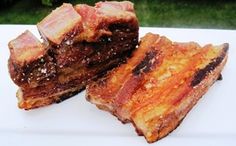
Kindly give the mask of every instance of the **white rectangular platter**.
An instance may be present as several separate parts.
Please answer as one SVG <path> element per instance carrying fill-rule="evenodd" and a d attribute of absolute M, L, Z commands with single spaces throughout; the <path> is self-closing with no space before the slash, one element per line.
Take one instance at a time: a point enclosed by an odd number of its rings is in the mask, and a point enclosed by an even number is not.
<path fill-rule="evenodd" d="M 29 111 L 21 110 L 17 108 L 17 100 L 15 95 L 17 88 L 11 80 L 8 72 L 7 63 L 9 55 L 9 51 L 7 45 L 9 41 L 17 36 L 27 29 L 31 31 L 39 37 L 36 26 L 32 25 L 0 25 L 0 146 L 6 146 L 10 145 L 15 146 L 30 146 L 55 145 L 59 146 L 64 145 L 99 145 L 106 146 L 121 145 L 119 146 L 135 145 L 142 146 L 149 145 L 143 137 L 137 136 L 134 129 L 131 124 L 122 124 L 113 116 L 106 112 L 97 109 L 96 107 L 85 100 L 85 93 L 83 92 L 61 103 Z M 140 36 L 143 36 L 145 33 L 150 32 L 166 36 L 172 40 L 181 42 L 194 41 L 198 42 L 202 45 L 209 43 L 218 44 L 228 42 L 230 46 L 229 51 L 229 59 L 223 71 L 223 80 L 216 82 L 184 119 L 180 126 L 169 135 L 161 140 L 150 145 L 159 145 L 163 146 L 170 145 L 192 146 L 208 145 L 212 145 L 216 146 L 221 145 L 236 145 L 236 30 L 193 29 L 157 28 L 140 27 Z"/>

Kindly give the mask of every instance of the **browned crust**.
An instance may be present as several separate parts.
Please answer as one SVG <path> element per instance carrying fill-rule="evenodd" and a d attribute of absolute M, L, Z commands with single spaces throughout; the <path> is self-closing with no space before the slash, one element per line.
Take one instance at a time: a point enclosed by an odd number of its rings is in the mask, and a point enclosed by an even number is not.
<path fill-rule="evenodd" d="M 59 103 L 82 91 L 89 82 L 101 76 L 108 70 L 118 65 L 124 61 L 126 60 L 126 54 L 125 56 L 107 61 L 107 62 L 96 67 L 100 69 L 98 71 L 95 67 L 94 69 L 98 72 L 92 76 L 84 76 L 84 79 L 80 79 L 74 80 L 71 82 L 66 83 L 61 85 L 56 80 L 56 83 L 52 82 L 53 83 L 49 86 L 46 85 L 44 86 L 32 89 L 22 89 L 20 88 L 17 92 L 18 103 L 18 107 L 27 110 L 36 108 L 52 104 L 53 103 Z M 42 90 L 47 92 L 41 92 Z M 125 52 L 128 53 L 130 52 Z"/>
<path fill-rule="evenodd" d="M 218 78 L 219 77 L 222 70 L 226 63 L 227 59 L 228 56 L 226 55 L 220 64 L 211 72 L 207 75 L 205 79 L 204 79 L 190 91 L 186 97 L 187 98 L 183 101 L 177 106 L 176 107 L 171 114 L 167 115 L 164 116 L 161 121 L 160 120 L 162 126 L 157 129 L 156 132 L 153 137 L 147 137 L 144 135 L 148 143 L 152 143 L 166 136 L 178 127 L 178 126 L 187 114 L 193 107 L 198 101 L 208 90 Z M 133 123 L 135 127 L 137 132 L 139 135 L 143 135 L 142 131 Z"/>
<path fill-rule="evenodd" d="M 85 84 L 81 84 L 80 86 L 72 88 L 59 92 L 55 93 L 56 94 L 51 94 L 50 96 L 38 98 L 30 99 L 26 99 L 26 100 L 23 98 L 24 94 L 20 88 L 17 92 L 18 103 L 18 107 L 23 109 L 28 110 L 38 108 L 44 106 L 49 105 L 53 103 L 59 103 L 69 98 L 74 95 L 75 95 L 84 89 Z"/>
<path fill-rule="evenodd" d="M 152 50 L 148 52 L 147 52 L 145 57 L 132 71 L 133 75 L 137 75 L 136 76 L 142 73 L 146 73 L 150 71 L 153 66 L 155 61 L 158 61 L 155 59 L 158 53 L 156 50 Z"/>
<path fill-rule="evenodd" d="M 188 80 L 183 80 L 185 84 L 177 97 L 173 96 L 170 102 L 167 98 L 167 100 L 163 101 L 163 105 L 167 104 L 167 107 L 164 112 L 160 111 L 160 116 L 153 112 L 159 112 L 157 111 L 152 111 L 152 108 L 154 108 L 151 103 L 151 102 L 159 99 L 154 98 L 153 94 L 151 95 L 153 98 L 145 104 L 143 100 L 132 101 L 137 99 L 131 99 L 131 102 L 127 104 L 124 108 L 128 108 L 128 110 L 124 110 L 120 110 L 121 114 L 118 114 L 119 106 L 117 110 L 117 99 L 119 96 L 120 89 L 124 87 L 126 83 L 131 81 L 126 79 L 121 81 L 116 79 L 112 82 L 109 82 L 110 77 L 117 73 L 122 74 L 122 72 L 111 72 L 107 77 L 102 79 L 95 83 L 87 87 L 87 91 L 86 94 L 87 100 L 94 104 L 100 109 L 105 110 L 116 116 L 122 123 L 131 122 L 135 126 L 137 134 L 146 137 L 147 142 L 151 143 L 156 141 L 164 137 L 176 128 L 201 97 L 205 94 L 212 84 L 221 76 L 221 72 L 227 60 L 228 51 L 228 44 L 226 43 L 219 46 L 206 45 L 205 48 L 198 47 L 197 49 L 204 49 L 208 47 L 208 51 L 212 51 L 211 58 L 205 58 L 201 62 L 201 64 L 196 63 L 196 67 L 192 68 L 185 68 L 192 71 L 191 76 L 188 76 Z M 145 56 L 141 59 L 139 63 L 134 65 L 127 62 L 127 66 L 131 67 L 131 65 L 135 67 L 130 74 L 134 77 L 141 76 L 140 74 L 148 74 L 150 67 L 152 67 L 152 59 L 155 53 L 146 54 L 146 58 Z M 132 106 L 137 103 L 140 103 L 138 104 L 140 111 L 144 107 L 150 103 L 150 106 L 147 106 L 147 110 L 139 113 L 139 110 L 131 111 L 133 112 L 128 114 L 125 112 L 131 112 L 129 110 L 129 106 L 134 107 Z M 132 84 L 127 84 L 125 91 L 121 100 L 121 105 L 123 105 L 122 100 L 128 99 L 125 96 L 130 96 L 129 90 L 132 90 Z M 115 92 L 117 91 L 111 89 L 119 86 L 119 92 Z M 184 50 L 188 49 L 192 49 L 193 46 L 186 46 Z M 201 50 L 201 55 L 204 55 L 205 50 Z M 202 59 L 199 54 L 195 59 Z M 182 78 L 173 76 L 173 79 L 180 79 Z M 198 66 L 199 64 L 202 69 L 197 70 Z M 151 115 L 151 118 L 147 116 L 147 118 L 143 117 L 146 115 Z M 189 64 L 191 66 L 194 61 L 193 59 Z M 109 83 L 113 84 L 115 85 L 109 87 Z M 105 91 L 109 92 L 106 94 L 102 93 Z M 217 49 L 218 51 L 213 51 L 213 49 Z M 197 44 L 191 44 L 195 46 Z M 124 69 L 123 67 L 118 69 Z M 196 84 L 194 80 L 197 80 Z M 141 95 L 140 98 L 145 95 Z M 160 108 L 162 103 L 160 102 Z M 171 84 L 168 86 L 172 86 Z M 127 115 L 132 114 L 129 116 Z M 126 119 L 122 118 L 125 117 Z M 148 113 L 150 111 L 152 112 Z"/>
<path fill-rule="evenodd" d="M 198 70 L 195 74 L 193 79 L 191 83 L 191 87 L 192 85 L 193 87 L 199 84 L 205 77 L 209 73 L 213 70 L 222 62 L 226 55 L 228 50 L 229 44 L 225 43 L 224 45 L 223 43 L 223 46 L 221 54 L 217 57 L 213 59 L 212 60 L 207 66 L 202 69 Z"/>
<path fill-rule="evenodd" d="M 160 40 L 160 36 L 158 35 L 154 35 L 150 33 L 147 33 L 145 37 L 141 38 L 138 49 L 137 49 L 131 54 L 131 58 L 135 56 L 136 59 L 132 60 L 136 63 L 132 65 L 137 67 L 133 69 L 130 73 L 137 74 L 137 78 L 141 77 L 141 74 L 140 76 L 138 75 L 144 71 L 141 70 L 145 69 L 145 65 L 148 64 L 150 68 L 146 69 L 146 73 L 147 72 L 153 67 L 154 63 L 152 61 L 157 54 L 151 46 L 150 44 L 154 43 L 158 40 Z M 108 73 L 102 78 L 101 78 L 96 82 L 94 82 L 88 85 L 86 89 L 86 100 L 94 104 L 100 109 L 110 112 L 112 115 L 117 116 L 115 109 L 113 106 L 113 102 L 114 102 L 112 97 L 104 98 L 103 96 L 105 95 L 100 95 L 100 91 L 105 90 L 109 90 L 109 83 L 107 83 L 110 78 L 118 70 L 114 69 Z M 122 123 L 126 123 L 131 121 L 120 119 L 118 118 Z M 96 91 L 95 90 L 96 88 L 100 89 Z"/>
<path fill-rule="evenodd" d="M 131 21 L 116 21 L 108 25 L 109 29 L 113 34 L 110 36 L 101 36 L 97 42 L 87 42 L 85 41 L 70 45 L 62 44 L 58 46 L 50 45 L 45 55 L 40 58 L 33 61 L 29 64 L 24 64 L 24 66 L 17 66 L 10 57 L 8 65 L 10 75 L 13 80 L 20 88 L 17 94 L 19 108 L 25 109 L 27 110 L 44 106 L 61 101 L 68 98 L 82 90 L 90 80 L 94 79 L 121 63 L 123 63 L 130 54 L 135 48 L 138 42 L 138 22 L 130 20 Z M 89 49 L 88 51 L 83 51 L 83 49 Z M 86 53 L 90 50 L 93 52 Z M 68 52 L 62 52 L 66 50 Z"/>

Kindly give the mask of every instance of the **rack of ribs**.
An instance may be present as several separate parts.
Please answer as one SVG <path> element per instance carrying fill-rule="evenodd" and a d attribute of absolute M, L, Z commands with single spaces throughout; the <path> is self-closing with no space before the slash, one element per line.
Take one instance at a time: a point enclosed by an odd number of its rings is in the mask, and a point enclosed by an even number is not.
<path fill-rule="evenodd" d="M 202 47 L 195 42 L 183 43 L 173 42 L 163 36 L 148 33 L 141 39 L 139 47 L 135 50 L 125 64 L 123 64 L 109 72 L 103 77 L 89 84 L 86 89 L 86 94 L 87 100 L 94 104 L 100 109 L 108 111 L 119 118 L 118 119 L 124 123 L 131 122 L 139 135 L 144 135 L 148 143 L 154 142 L 166 136 L 177 127 L 186 115 L 203 95 L 204 95 L 212 84 L 221 76 L 221 72 L 227 60 L 228 43 L 217 46 L 209 44 Z"/>
<path fill-rule="evenodd" d="M 122 2 L 97 2 L 94 7 L 84 4 L 80 4 L 73 6 L 71 4 L 65 3 L 53 11 L 40 22 L 36 24 L 43 41 L 38 40 L 31 32 L 27 30 L 21 35 L 9 42 L 10 55 L 8 65 L 10 75 L 15 84 L 19 86 L 19 90 L 17 91 L 18 105 L 19 107 L 27 110 L 47 105 L 54 103 L 58 103 L 74 95 L 80 91 L 92 80 L 102 75 L 110 69 L 126 61 L 132 51 L 135 49 L 138 42 L 138 29 L 139 31 L 138 21 L 132 3 L 127 1 Z"/>

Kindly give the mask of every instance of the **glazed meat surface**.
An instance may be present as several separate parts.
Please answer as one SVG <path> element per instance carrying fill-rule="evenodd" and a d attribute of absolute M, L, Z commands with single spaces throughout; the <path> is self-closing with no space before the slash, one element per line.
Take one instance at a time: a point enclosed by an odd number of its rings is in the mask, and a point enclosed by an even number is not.
<path fill-rule="evenodd" d="M 207 91 L 212 84 L 218 79 L 227 59 L 228 44 L 226 43 L 218 46 L 214 46 L 210 44 L 203 47 L 194 42 L 184 43 L 173 42 L 163 36 L 148 33 L 140 41 L 138 49 L 136 49 L 126 63 L 112 70 L 104 77 L 90 84 L 86 90 L 87 100 L 94 104 L 99 108 L 110 112 L 124 123 L 128 122 L 132 122 L 135 127 L 138 134 L 143 135 L 149 143 L 154 142 L 165 136 L 177 127 L 186 115 L 197 102 Z"/>
<path fill-rule="evenodd" d="M 52 103 L 59 102 L 77 93 L 85 87 L 89 81 L 102 75 L 108 70 L 124 62 L 129 55 L 135 48 L 138 42 L 138 33 L 139 27 L 132 3 L 127 1 L 122 2 L 98 2 L 94 7 L 84 4 L 79 4 L 75 6 L 65 3 L 54 10 L 40 22 L 37 25 L 39 32 L 43 38 L 43 42 L 37 39 L 30 31 L 26 31 L 16 38 L 9 42 L 10 55 L 9 62 L 9 72 L 13 80 L 20 88 L 17 93 L 17 96 L 19 101 L 18 106 L 24 109 L 31 109 L 47 105 Z"/>

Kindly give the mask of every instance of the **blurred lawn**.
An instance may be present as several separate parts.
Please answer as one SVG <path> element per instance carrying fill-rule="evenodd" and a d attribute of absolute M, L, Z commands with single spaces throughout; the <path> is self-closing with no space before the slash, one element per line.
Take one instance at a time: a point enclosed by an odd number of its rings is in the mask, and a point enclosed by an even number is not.
<path fill-rule="evenodd" d="M 236 29 L 236 0 L 226 0 L 228 1 L 220 0 L 170 0 L 132 0 L 135 4 L 136 12 L 138 17 L 140 21 L 141 26 L 147 26 L 170 27 L 176 27 L 199 28 L 213 28 L 232 29 Z M 0 24 L 35 24 L 48 14 L 52 10 L 56 7 L 62 3 L 55 4 L 53 7 L 49 7 L 41 5 L 40 1 L 30 0 L 19 0 L 11 6 L 6 8 L 1 8 L 0 13 Z M 66 0 L 74 4 L 81 3 L 87 3 L 92 5 L 97 1 L 93 0 L 70 0 L 72 1 Z"/>

